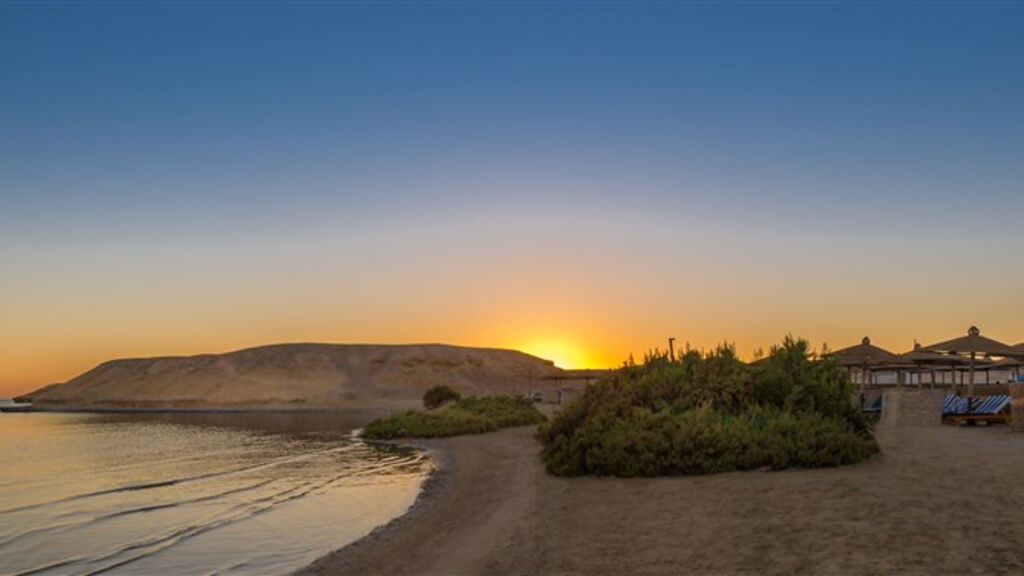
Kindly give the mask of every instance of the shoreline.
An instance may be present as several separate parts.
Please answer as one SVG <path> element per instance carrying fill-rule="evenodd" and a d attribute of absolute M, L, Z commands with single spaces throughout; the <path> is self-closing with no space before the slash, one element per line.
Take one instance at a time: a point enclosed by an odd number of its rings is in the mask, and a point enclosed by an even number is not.
<path fill-rule="evenodd" d="M 435 470 L 426 481 L 415 503 L 406 513 L 375 529 L 362 538 L 330 553 L 292 573 L 297 576 L 321 576 L 335 574 L 468 574 L 490 572 L 495 568 L 489 554 L 495 547 L 505 548 L 506 527 L 526 525 L 528 516 L 536 511 L 536 490 L 540 445 L 533 439 L 537 426 L 523 426 L 484 434 L 435 439 L 413 439 L 396 442 L 425 452 L 435 463 Z"/>
<path fill-rule="evenodd" d="M 961 572 L 1017 573 L 1024 570 L 1024 550 L 1015 544 L 1024 539 L 1024 497 L 1015 480 L 1024 475 L 1024 460 L 1019 457 L 1024 435 L 1011 434 L 1006 427 L 934 427 L 877 429 L 882 454 L 864 463 L 846 467 L 765 472 L 737 472 L 705 476 L 646 478 L 551 477 L 544 472 L 532 427 L 507 429 L 482 435 L 401 442 L 427 452 L 438 466 L 409 512 L 293 573 L 302 576 L 329 576 L 345 574 L 714 574 L 863 574 L 890 573 L 927 574 Z"/>
<path fill-rule="evenodd" d="M 389 533 L 400 530 L 404 524 L 415 522 L 424 509 L 433 505 L 432 501 L 438 497 L 438 492 L 444 490 L 447 477 L 452 473 L 450 456 L 440 450 L 427 448 L 415 442 L 385 442 L 381 443 L 399 447 L 415 449 L 423 453 L 433 464 L 433 469 L 424 481 L 414 502 L 405 513 L 392 519 L 386 523 L 379 525 L 360 538 L 322 556 L 311 563 L 292 572 L 293 576 L 310 576 L 331 573 L 341 558 L 364 546 L 372 546 L 376 540 L 387 537 Z"/>
<path fill-rule="evenodd" d="M 0 412 L 11 413 L 98 413 L 105 414 L 112 413 L 121 414 L 142 413 L 147 414 L 162 413 L 340 413 L 358 415 L 371 419 L 386 416 L 399 411 L 419 408 L 421 404 L 417 401 L 401 401 L 395 402 L 368 403 L 364 405 L 286 404 L 267 404 L 208 406 L 134 406 L 42 405 L 9 404 L 0 406 Z"/>

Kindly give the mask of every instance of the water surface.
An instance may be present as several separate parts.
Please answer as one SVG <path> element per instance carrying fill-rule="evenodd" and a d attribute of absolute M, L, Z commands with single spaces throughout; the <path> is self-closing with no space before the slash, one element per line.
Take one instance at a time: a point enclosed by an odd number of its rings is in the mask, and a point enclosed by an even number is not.
<path fill-rule="evenodd" d="M 430 466 L 417 452 L 368 445 L 351 436 L 352 422 L 338 414 L 75 414 L 0 414 L 0 574 L 284 574 L 356 539 L 409 509 Z"/>

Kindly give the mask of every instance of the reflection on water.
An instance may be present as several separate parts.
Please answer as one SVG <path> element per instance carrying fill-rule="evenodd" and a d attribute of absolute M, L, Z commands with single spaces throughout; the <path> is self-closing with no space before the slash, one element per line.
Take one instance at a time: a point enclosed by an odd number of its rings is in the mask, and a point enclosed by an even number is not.
<path fill-rule="evenodd" d="M 352 541 L 407 510 L 414 500 L 430 465 L 416 452 L 367 445 L 350 436 L 356 422 L 333 413 L 274 413 L 36 414 L 0 414 L 0 574 L 282 574 L 304 565 L 319 556 Z"/>

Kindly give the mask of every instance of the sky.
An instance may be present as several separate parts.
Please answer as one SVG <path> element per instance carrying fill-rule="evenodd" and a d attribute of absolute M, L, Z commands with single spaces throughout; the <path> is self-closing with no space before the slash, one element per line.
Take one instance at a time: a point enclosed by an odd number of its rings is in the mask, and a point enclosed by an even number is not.
<path fill-rule="evenodd" d="M 610 367 L 674 338 L 699 349 L 730 341 L 744 357 L 791 334 L 839 349 L 865 336 L 896 352 L 965 333 L 970 324 L 1009 344 L 1024 341 L 1024 35 L 1024 3 L 1003 2 L 1 2 L 0 13 L 0 397 L 25 392 L 119 357 L 221 352 L 274 342 L 432 342 L 523 349 L 570 367 Z"/>

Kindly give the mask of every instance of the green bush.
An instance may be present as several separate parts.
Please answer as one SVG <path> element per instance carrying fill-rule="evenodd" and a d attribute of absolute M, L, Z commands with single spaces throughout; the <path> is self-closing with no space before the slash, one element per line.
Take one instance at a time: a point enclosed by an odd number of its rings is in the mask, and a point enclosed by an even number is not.
<path fill-rule="evenodd" d="M 878 451 L 867 421 L 851 402 L 852 387 L 843 371 L 830 360 L 820 360 L 810 354 L 806 342 L 788 338 L 767 357 L 748 366 L 739 360 L 730 346 L 722 346 L 706 355 L 687 350 L 677 361 L 657 352 L 647 357 L 643 365 L 628 364 L 608 378 L 586 389 L 583 395 L 540 429 L 539 436 L 544 445 L 543 457 L 549 472 L 559 475 L 591 474 L 625 476 L 700 474 L 760 468 L 815 467 L 844 465 L 862 461 Z"/>
<path fill-rule="evenodd" d="M 423 404 L 426 409 L 433 409 L 448 401 L 458 401 L 462 398 L 459 393 L 450 387 L 445 385 L 439 385 L 431 388 L 423 395 Z"/>
<path fill-rule="evenodd" d="M 545 418 L 528 399 L 521 397 L 498 396 L 479 398 L 472 397 L 460 400 L 445 409 L 433 412 L 408 411 L 373 421 L 364 428 L 363 437 L 370 439 L 387 439 L 417 437 L 423 438 L 442 437 L 490 432 L 502 428 L 543 423 Z"/>

